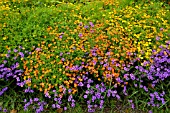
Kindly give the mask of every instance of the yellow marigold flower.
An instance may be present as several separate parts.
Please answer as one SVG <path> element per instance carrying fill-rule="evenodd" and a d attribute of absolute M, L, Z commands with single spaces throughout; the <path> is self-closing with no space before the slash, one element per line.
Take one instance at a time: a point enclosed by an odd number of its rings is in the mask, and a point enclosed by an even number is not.
<path fill-rule="evenodd" d="M 59 80 L 62 80 L 62 78 L 59 78 Z"/>
<path fill-rule="evenodd" d="M 149 43 L 147 42 L 143 45 L 145 46 L 149 46 Z"/>
<path fill-rule="evenodd" d="M 149 56 L 150 52 L 149 53 L 148 51 L 144 53 L 146 54 L 144 55 Z"/>
<path fill-rule="evenodd" d="M 6 40 L 8 37 L 6 36 L 2 38 L 4 39 L 2 40 Z"/>
<path fill-rule="evenodd" d="M 24 76 L 24 80 L 28 79 L 26 78 L 28 77 Z"/>
<path fill-rule="evenodd" d="M 141 59 L 143 59 L 143 57 L 141 55 L 137 56 Z"/>
<path fill-rule="evenodd" d="M 162 47 L 166 48 L 166 45 L 162 45 Z"/>
<path fill-rule="evenodd" d="M 28 85 L 30 88 L 31 84 L 32 83 L 30 83 L 26 85 Z"/>
<path fill-rule="evenodd" d="M 158 35 L 158 36 L 163 37 L 163 33 L 161 31 Z"/>
<path fill-rule="evenodd" d="M 151 41 L 151 39 L 148 39 L 148 41 Z"/>
<path fill-rule="evenodd" d="M 55 75 L 52 76 L 55 80 L 56 76 Z"/>
<path fill-rule="evenodd" d="M 138 51 L 141 51 L 140 45 L 138 48 L 137 46 Z"/>
<path fill-rule="evenodd" d="M 134 43 L 137 44 L 137 41 L 135 39 Z"/>
<path fill-rule="evenodd" d="M 138 38 L 140 37 L 140 34 L 134 34 L 135 37 Z"/>

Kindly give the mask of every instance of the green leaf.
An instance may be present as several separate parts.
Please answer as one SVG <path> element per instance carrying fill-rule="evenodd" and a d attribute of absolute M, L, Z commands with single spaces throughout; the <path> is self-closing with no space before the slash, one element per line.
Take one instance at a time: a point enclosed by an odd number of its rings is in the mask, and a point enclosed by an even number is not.
<path fill-rule="evenodd" d="M 3 102 L 0 102 L 0 106 L 4 105 L 3 104 Z"/>
<path fill-rule="evenodd" d="M 131 96 L 127 97 L 130 98 L 135 95 L 135 94 L 139 92 L 140 91 L 138 91 L 134 92 Z"/>

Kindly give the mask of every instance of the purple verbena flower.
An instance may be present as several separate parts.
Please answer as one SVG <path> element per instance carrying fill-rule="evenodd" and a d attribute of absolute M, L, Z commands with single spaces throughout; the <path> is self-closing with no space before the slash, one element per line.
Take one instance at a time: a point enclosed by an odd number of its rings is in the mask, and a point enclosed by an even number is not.
<path fill-rule="evenodd" d="M 15 53 L 19 51 L 16 49 L 13 50 Z"/>
<path fill-rule="evenodd" d="M 9 87 L 6 87 L 4 88 L 0 91 L 0 97 L 8 88 Z"/>
<path fill-rule="evenodd" d="M 17 53 L 21 56 L 22 59 L 24 56 L 23 52 L 21 52 Z"/>
<path fill-rule="evenodd" d="M 94 24 L 91 22 L 89 22 L 90 26 L 93 27 L 94 27 Z"/>
<path fill-rule="evenodd" d="M 34 102 L 36 102 L 40 100 L 38 98 L 34 98 Z"/>
<path fill-rule="evenodd" d="M 67 109 L 67 107 L 64 107 L 64 111 L 68 110 Z"/>
<path fill-rule="evenodd" d="M 80 32 L 78 36 L 81 38 L 83 36 L 82 32 L 81 34 Z"/>
<path fill-rule="evenodd" d="M 163 28 L 160 28 L 160 31 L 163 31 Z"/>
<path fill-rule="evenodd" d="M 90 27 L 86 25 L 86 26 L 83 27 L 86 28 L 86 29 Z"/>

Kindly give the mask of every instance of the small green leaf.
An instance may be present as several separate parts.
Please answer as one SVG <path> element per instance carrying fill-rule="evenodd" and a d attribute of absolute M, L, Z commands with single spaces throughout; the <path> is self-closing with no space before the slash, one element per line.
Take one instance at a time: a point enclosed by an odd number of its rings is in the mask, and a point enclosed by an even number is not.
<path fill-rule="evenodd" d="M 4 105 L 3 104 L 3 102 L 0 102 L 0 106 Z"/>

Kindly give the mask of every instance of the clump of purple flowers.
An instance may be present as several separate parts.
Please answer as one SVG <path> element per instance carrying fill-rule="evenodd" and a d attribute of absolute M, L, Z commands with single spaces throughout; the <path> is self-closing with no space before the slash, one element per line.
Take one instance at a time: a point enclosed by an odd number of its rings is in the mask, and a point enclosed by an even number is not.
<path fill-rule="evenodd" d="M 145 100 L 147 97 L 149 101 L 147 104 L 149 106 L 155 107 L 159 107 L 165 104 L 166 103 L 165 94 L 167 94 L 166 89 L 170 86 L 166 84 L 170 83 L 169 82 L 170 74 L 170 50 L 168 49 L 168 45 L 170 44 L 167 43 L 166 47 L 160 46 L 161 50 L 156 55 L 156 50 L 153 50 L 153 54 L 151 57 L 150 61 L 145 61 L 142 66 L 135 66 L 133 72 L 129 73 L 128 70 L 124 75 L 125 80 L 135 87 L 136 88 L 132 91 L 133 90 L 127 90 L 128 94 L 135 92 L 137 87 L 143 90 L 138 90 L 143 92 L 140 94 L 144 94 L 142 95 L 139 96 L 143 97 L 144 97 Z M 133 88 L 129 88 L 127 89 L 131 89 Z M 139 95 L 139 93 L 138 92 L 138 97 Z M 145 97 L 146 95 L 146 98 Z M 132 101 L 131 102 L 132 104 Z"/>
<path fill-rule="evenodd" d="M 30 98 L 29 100 L 25 99 L 24 100 L 25 105 L 24 106 L 24 111 L 27 111 L 30 106 L 32 105 L 32 106 L 36 113 L 42 113 L 40 112 L 44 111 L 44 107 L 47 103 L 43 101 L 39 101 L 41 100 L 38 98 L 33 98 L 35 99 Z"/>
<path fill-rule="evenodd" d="M 0 65 L 0 78 L 6 79 L 7 80 L 11 77 L 16 78 L 16 79 L 19 83 L 20 79 L 18 76 L 21 76 L 23 72 L 21 69 L 18 69 L 19 63 L 17 62 L 13 64 L 9 67 L 4 65 L 7 63 L 5 63 Z"/>
<path fill-rule="evenodd" d="M 7 112 L 9 111 L 5 108 L 2 108 L 0 105 L 0 111 Z"/>
<path fill-rule="evenodd" d="M 156 107 L 160 107 L 159 101 L 160 102 L 161 102 L 163 106 L 165 103 L 165 99 L 163 98 L 165 94 L 164 90 L 160 95 L 158 92 L 150 93 L 150 101 L 146 104 L 148 104 L 148 106 Z M 158 101 L 158 104 L 155 104 L 155 101 Z"/>
<path fill-rule="evenodd" d="M 8 85 L 8 87 L 3 88 L 0 92 L 0 97 L 3 93 L 4 95 L 4 92 L 8 90 L 8 88 L 12 86 L 13 88 L 13 85 L 17 85 L 23 87 L 26 82 L 27 81 L 22 81 L 22 79 L 21 75 L 22 75 L 24 71 L 23 70 L 22 64 L 23 64 L 22 60 L 26 57 L 31 54 L 31 52 L 25 51 L 25 49 L 21 46 L 19 46 L 18 49 L 16 48 L 12 50 L 8 50 L 8 51 L 5 58 L 3 58 L 3 60 L 0 65 L 0 79 L 6 82 Z M 34 90 L 28 89 L 27 88 L 25 92 L 30 92 L 31 90 L 31 92 Z M 7 110 L 5 109 L 2 111 L 6 112 Z M 11 84 L 8 84 L 9 82 Z"/>
<path fill-rule="evenodd" d="M 24 83 L 21 81 L 21 77 L 20 77 L 24 71 L 23 70 L 22 63 L 23 65 L 22 59 L 26 57 L 32 53 L 24 50 L 26 49 L 21 46 L 19 46 L 18 49 L 16 48 L 12 50 L 8 50 L 8 53 L 6 55 L 6 59 L 5 57 L 3 61 L 0 65 L 0 79 L 2 79 L 7 80 L 7 81 L 12 79 L 16 79 L 17 83 L 17 85 L 22 86 L 23 86 Z"/>
<path fill-rule="evenodd" d="M 120 100 L 120 97 L 117 91 L 113 89 L 108 89 L 105 85 L 104 83 L 100 83 L 102 84 L 97 84 L 94 86 L 90 86 L 90 84 L 87 84 L 88 89 L 85 92 L 83 96 L 83 97 L 86 101 L 88 108 L 88 112 L 95 112 L 95 110 L 96 108 L 103 109 L 104 107 L 105 98 L 107 97 L 110 98 L 117 98 L 115 99 Z"/>

